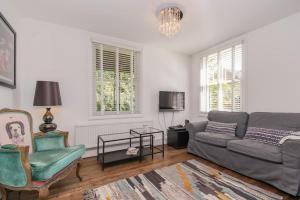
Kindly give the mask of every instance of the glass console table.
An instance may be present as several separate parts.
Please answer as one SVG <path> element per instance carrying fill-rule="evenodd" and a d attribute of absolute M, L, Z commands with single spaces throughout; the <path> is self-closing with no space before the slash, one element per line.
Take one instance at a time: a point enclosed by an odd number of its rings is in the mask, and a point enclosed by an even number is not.
<path fill-rule="evenodd" d="M 128 132 L 119 133 L 103 135 L 98 135 L 97 142 L 97 161 L 101 163 L 103 171 L 106 164 L 115 162 L 120 161 L 136 159 L 143 160 L 144 156 L 152 155 L 152 160 L 155 153 L 161 153 L 164 158 L 164 131 L 150 127 L 146 127 L 144 128 L 138 128 L 132 129 Z M 119 145 L 136 148 L 140 151 L 135 155 L 126 155 L 127 149 L 128 148 L 124 148 L 120 150 L 112 151 L 107 151 L 106 147 L 117 146 Z M 162 134 L 162 148 L 154 146 L 154 140 L 155 134 Z M 100 152 L 100 148 L 102 148 L 102 152 Z"/>
<path fill-rule="evenodd" d="M 162 157 L 164 157 L 164 131 L 161 130 L 156 128 L 150 127 L 142 127 L 144 128 L 140 128 L 130 129 L 130 134 L 139 136 L 140 138 L 140 154 L 142 159 L 142 155 L 146 155 L 144 151 L 146 146 L 143 143 L 143 137 L 149 137 L 150 135 L 150 146 L 152 149 L 152 160 L 153 158 L 153 154 L 162 153 Z M 161 134 L 162 140 L 162 147 L 160 148 L 154 145 L 154 139 L 156 134 Z"/>

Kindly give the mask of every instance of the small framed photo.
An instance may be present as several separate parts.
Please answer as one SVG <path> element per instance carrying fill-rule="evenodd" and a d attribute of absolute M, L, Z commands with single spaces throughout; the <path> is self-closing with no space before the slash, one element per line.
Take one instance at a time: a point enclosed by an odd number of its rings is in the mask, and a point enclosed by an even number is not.
<path fill-rule="evenodd" d="M 9 23 L 0 12 L 0 85 L 11 88 L 16 88 L 16 34 L 14 30 Z"/>

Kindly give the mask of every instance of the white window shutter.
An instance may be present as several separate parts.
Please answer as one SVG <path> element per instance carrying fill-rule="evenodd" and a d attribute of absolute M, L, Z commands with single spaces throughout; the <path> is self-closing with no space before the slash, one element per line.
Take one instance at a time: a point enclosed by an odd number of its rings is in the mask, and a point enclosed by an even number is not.
<path fill-rule="evenodd" d="M 242 43 L 235 45 L 219 50 L 206 56 L 202 56 L 202 65 L 200 71 L 200 112 L 207 112 L 211 110 L 232 111 L 241 111 L 241 85 L 243 48 Z"/>
<path fill-rule="evenodd" d="M 133 113 L 137 111 L 135 102 L 137 101 L 136 78 L 137 80 L 136 68 L 139 66 L 138 59 L 139 52 L 132 49 L 126 49 L 103 44 L 93 42 L 94 64 L 93 68 L 94 78 L 94 100 L 95 98 L 93 109 L 96 115 L 114 114 Z"/>

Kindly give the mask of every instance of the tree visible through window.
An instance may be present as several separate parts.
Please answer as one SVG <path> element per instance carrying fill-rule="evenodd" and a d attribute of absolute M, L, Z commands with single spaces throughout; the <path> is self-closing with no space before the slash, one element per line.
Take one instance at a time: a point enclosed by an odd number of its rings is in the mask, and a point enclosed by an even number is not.
<path fill-rule="evenodd" d="M 101 44 L 97 43 L 93 43 L 94 52 L 95 60 L 94 64 L 95 68 L 95 106 L 94 113 L 102 115 L 105 114 L 112 114 L 133 113 L 137 113 L 137 90 L 137 85 L 136 87 L 137 79 L 137 69 L 139 61 L 139 52 L 133 50 L 115 47 Z"/>
<path fill-rule="evenodd" d="M 211 54 L 207 55 L 202 58 L 202 66 L 200 72 L 200 112 L 207 112 L 211 110 L 234 111 L 241 111 L 241 89 L 242 63 L 243 57 L 242 44 L 233 45 L 233 46 Z"/>

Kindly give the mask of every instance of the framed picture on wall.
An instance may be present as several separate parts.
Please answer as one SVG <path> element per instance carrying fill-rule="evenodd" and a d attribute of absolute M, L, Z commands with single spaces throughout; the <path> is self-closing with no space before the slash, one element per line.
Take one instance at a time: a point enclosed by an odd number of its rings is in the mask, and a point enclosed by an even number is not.
<path fill-rule="evenodd" d="M 0 12 L 0 85 L 11 88 L 16 88 L 16 34 L 14 30 L 8 22 Z"/>

